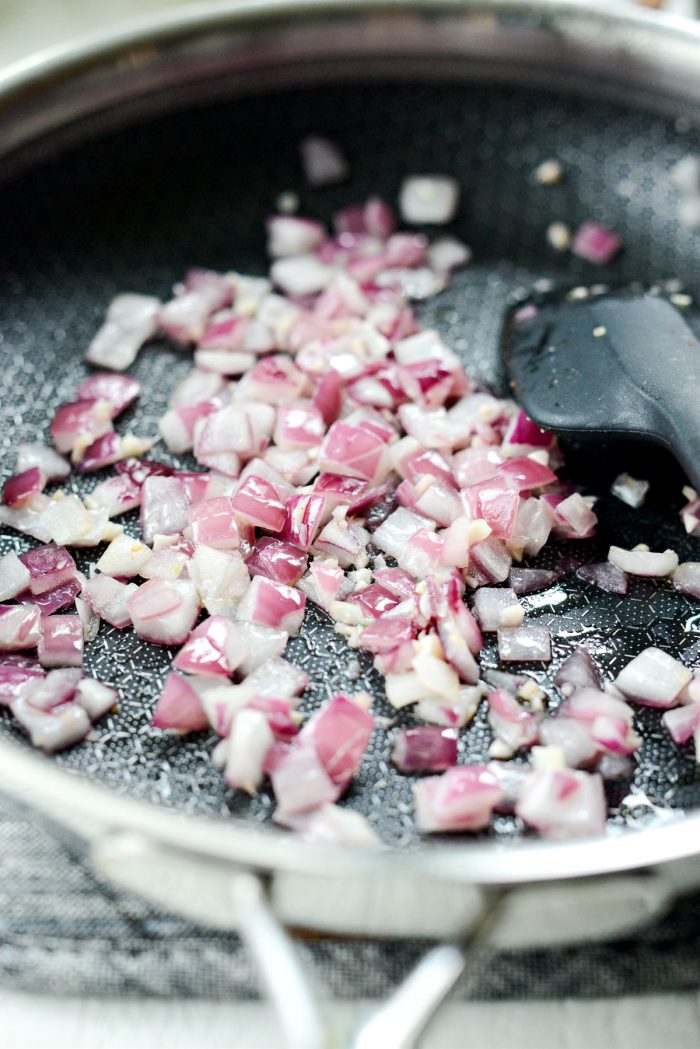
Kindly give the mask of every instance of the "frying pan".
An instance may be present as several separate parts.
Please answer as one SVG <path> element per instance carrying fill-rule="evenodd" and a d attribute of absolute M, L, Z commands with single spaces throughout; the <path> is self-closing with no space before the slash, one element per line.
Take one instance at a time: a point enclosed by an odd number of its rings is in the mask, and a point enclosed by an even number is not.
<path fill-rule="evenodd" d="M 261 1 L 183 7 L 120 33 L 26 59 L 0 77 L 0 340 L 0 412 L 4 475 L 11 474 L 16 443 L 42 435 L 57 404 L 69 399 L 85 372 L 81 355 L 113 294 L 128 289 L 163 295 L 190 265 L 264 273 L 262 225 L 280 191 L 299 190 L 302 211 L 327 219 L 338 205 L 379 193 L 393 200 L 404 174 L 437 171 L 459 178 L 463 204 L 455 231 L 472 246 L 476 262 L 420 312 L 463 357 L 469 374 L 491 389 L 503 388 L 498 336 L 504 307 L 536 282 L 675 282 L 693 291 L 700 271 L 697 235 L 679 225 L 669 169 L 681 156 L 700 149 L 700 32 L 693 24 L 648 13 L 613 12 L 563 3 Z M 85 657 L 88 671 L 119 686 L 120 712 L 99 724 L 96 738 L 50 760 L 36 756 L 9 717 L 0 720 L 1 788 L 89 838 L 96 866 L 116 881 L 190 916 L 242 932 L 258 958 L 292 1044 L 324 1045 L 324 1031 L 282 925 L 328 932 L 449 939 L 463 946 L 433 950 L 392 1003 L 357 1035 L 356 1045 L 408 1045 L 462 969 L 465 946 L 531 945 L 622 935 L 665 910 L 675 893 L 700 881 L 700 782 L 693 756 L 671 744 L 653 711 L 640 710 L 635 721 L 644 741 L 632 780 L 611 784 L 609 833 L 599 840 L 552 844 L 525 835 L 515 819 L 502 816 L 481 836 L 419 839 L 411 820 L 411 780 L 392 769 L 388 733 L 377 733 L 345 804 L 365 814 L 388 846 L 378 853 L 299 842 L 270 823 L 272 801 L 265 791 L 251 799 L 230 792 L 207 761 L 212 740 L 204 735 L 181 739 L 149 729 L 150 715 L 172 653 L 105 626 Z M 555 654 L 550 672 L 528 666 L 557 705 L 551 676 L 572 648 L 584 643 L 611 678 L 641 648 L 657 644 L 692 666 L 700 664 L 700 617 L 693 603 L 667 586 L 637 581 L 624 601 L 593 589 L 569 571 L 554 588 L 525 599 L 529 617 L 552 627 Z M 683 561 L 697 558 L 697 541 L 684 535 L 678 516 L 683 475 L 664 453 L 611 450 L 604 454 L 569 448 L 568 472 L 600 497 L 598 538 L 545 551 L 537 564 L 604 560 L 610 542 L 675 548 Z M 332 691 L 367 688 L 379 714 L 393 714 L 364 655 L 359 680 L 347 675 L 351 654 L 322 613 L 312 609 L 287 654 L 310 673 L 306 710 Z M 152 432 L 174 386 L 190 365 L 186 355 L 164 344 L 143 352 L 134 371 L 147 391 L 127 422 L 138 433 Z M 557 218 L 574 226 L 591 217 L 623 234 L 625 253 L 606 271 L 547 249 L 545 230 Z M 309 132 L 325 133 L 343 144 L 353 172 L 347 185 L 315 191 L 303 186 L 297 144 Z M 623 466 L 653 482 L 646 507 L 633 511 L 609 495 L 610 482 Z M 460 740 L 460 762 L 483 758 L 491 737 L 481 714 Z M 563 185 L 544 189 L 531 177 L 535 165 L 556 156 L 567 169 Z M 9 530 L 0 537 L 0 552 L 29 545 Z M 487 645 L 482 665 L 497 668 L 496 652 Z M 87 491 L 95 479 L 77 479 L 76 491 Z"/>

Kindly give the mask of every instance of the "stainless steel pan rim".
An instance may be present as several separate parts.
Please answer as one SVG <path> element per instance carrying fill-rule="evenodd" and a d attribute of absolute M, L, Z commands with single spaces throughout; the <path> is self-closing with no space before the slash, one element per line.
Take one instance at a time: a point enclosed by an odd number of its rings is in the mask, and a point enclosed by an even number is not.
<path fill-rule="evenodd" d="M 154 841 L 200 857 L 264 871 L 280 870 L 302 874 L 405 873 L 437 880 L 486 885 L 499 885 L 572 878 L 643 868 L 700 853 L 700 814 L 670 819 L 665 825 L 595 840 L 568 843 L 524 842 L 506 847 L 486 843 L 454 844 L 449 849 L 434 843 L 410 852 L 368 852 L 307 844 L 276 830 L 253 828 L 239 820 L 197 820 L 164 810 L 154 805 L 122 797 L 65 772 L 20 747 L 4 740 L 0 742 L 0 786 L 61 820 L 63 813 L 71 813 L 70 823 L 89 837 L 106 830 L 135 831 Z M 57 47 L 22 61 L 0 74 L 0 118 L 28 99 L 36 101 L 57 82 L 67 82 L 90 66 L 116 67 L 132 49 L 144 46 L 166 49 L 169 41 L 280 22 L 295 23 L 347 15 L 349 6 L 341 0 L 244 0 L 194 5 L 136 22 L 117 33 L 94 36 L 74 45 Z M 414 14 L 419 18 L 450 14 L 476 19 L 511 15 L 533 20 L 555 32 L 559 18 L 576 23 L 584 39 L 586 26 L 604 30 L 619 40 L 629 37 L 631 51 L 635 33 L 647 40 L 652 30 L 659 45 L 659 54 L 680 44 L 696 57 L 700 56 L 700 28 L 679 18 L 663 18 L 651 12 L 617 12 L 566 2 L 521 3 L 498 0 L 486 3 L 457 0 L 361 0 L 352 5 L 352 17 Z"/>

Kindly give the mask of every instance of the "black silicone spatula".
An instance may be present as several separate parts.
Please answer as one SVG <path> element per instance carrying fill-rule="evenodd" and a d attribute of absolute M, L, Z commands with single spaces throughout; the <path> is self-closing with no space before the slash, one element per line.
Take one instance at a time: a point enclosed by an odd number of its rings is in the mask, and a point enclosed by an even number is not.
<path fill-rule="evenodd" d="M 530 418 L 543 428 L 564 436 L 606 438 L 620 437 L 650 441 L 667 447 L 675 454 L 696 490 L 700 491 L 700 343 L 688 323 L 692 315 L 662 295 L 629 291 L 598 292 L 575 289 L 538 295 L 510 310 L 504 326 L 502 347 L 513 394 Z"/>

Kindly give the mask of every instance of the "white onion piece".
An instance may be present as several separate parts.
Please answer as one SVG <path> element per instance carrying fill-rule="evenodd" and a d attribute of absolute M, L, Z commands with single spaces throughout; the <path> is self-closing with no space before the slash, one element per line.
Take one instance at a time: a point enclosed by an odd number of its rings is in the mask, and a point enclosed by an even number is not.
<path fill-rule="evenodd" d="M 684 688 L 689 684 L 693 676 L 692 671 L 658 648 L 651 647 L 646 649 L 625 666 L 615 680 L 615 685 L 628 698 L 645 705 L 666 708 L 676 705 Z"/>
<path fill-rule="evenodd" d="M 446 237 L 435 241 L 428 249 L 428 262 L 432 269 L 439 273 L 445 273 L 461 267 L 469 265 L 472 259 L 472 251 L 463 243 L 455 239 Z"/>
<path fill-rule="evenodd" d="M 475 592 L 473 606 L 474 612 L 481 628 L 485 632 L 494 632 L 503 627 L 516 627 L 522 623 L 524 611 L 514 591 L 509 588 L 495 588 L 483 587 Z"/>
<path fill-rule="evenodd" d="M 401 187 L 399 199 L 399 207 L 402 218 L 410 224 L 444 224 L 450 222 L 455 216 L 459 202 L 459 187 L 455 179 L 445 176 L 412 176 L 405 179 Z"/>
<path fill-rule="evenodd" d="M 23 534 L 28 535 L 44 543 L 50 542 L 52 537 L 44 518 L 44 511 L 53 503 L 50 498 L 41 493 L 34 496 L 19 508 L 11 508 L 0 504 L 0 523 L 8 526 Z"/>
<path fill-rule="evenodd" d="M 643 505 L 645 499 L 650 487 L 649 482 L 644 480 L 637 480 L 627 473 L 623 473 L 617 476 L 611 487 L 611 493 L 627 505 L 636 509 Z"/>
<path fill-rule="evenodd" d="M 586 768 L 594 763 L 600 751 L 598 743 L 593 739 L 589 727 L 583 722 L 567 717 L 556 717 L 545 719 L 540 725 L 540 739 L 547 746 L 559 747 L 563 752 L 566 765 L 572 768 Z"/>
<path fill-rule="evenodd" d="M 608 554 L 608 560 L 617 568 L 632 575 L 648 577 L 663 577 L 671 574 L 678 566 L 679 561 L 678 556 L 674 551 L 655 552 L 647 550 L 626 550 L 612 545 Z"/>
<path fill-rule="evenodd" d="M 170 535 L 182 532 L 189 522 L 188 502 L 180 480 L 176 477 L 151 475 L 144 482 L 142 488 L 141 513 L 141 530 L 144 543 L 150 545 L 157 534 Z"/>
<path fill-rule="evenodd" d="M 63 480 L 69 476 L 71 468 L 68 461 L 51 448 L 37 443 L 23 443 L 18 446 L 15 472 L 20 473 L 37 466 L 42 472 L 48 482 Z"/>
<path fill-rule="evenodd" d="M 30 573 L 13 550 L 0 558 L 0 601 L 12 599 L 30 586 Z"/>
<path fill-rule="evenodd" d="M 93 338 L 86 353 L 86 360 L 97 366 L 118 371 L 122 371 L 131 366 L 144 343 L 153 337 L 156 331 L 156 318 L 161 302 L 154 297 L 128 293 L 116 296 L 108 308 L 105 321 Z"/>
<path fill-rule="evenodd" d="M 267 222 L 267 232 L 268 236 L 267 249 L 268 253 L 272 258 L 308 254 L 318 248 L 326 237 L 326 232 L 320 223 L 310 219 L 298 216 L 284 215 L 273 215 Z"/>
<path fill-rule="evenodd" d="M 263 778 L 263 765 L 267 754 L 275 740 L 265 715 L 259 711 L 252 709 L 243 709 L 235 716 L 229 738 L 225 771 L 226 782 L 234 789 L 240 788 L 251 795 L 258 790 Z"/>
<path fill-rule="evenodd" d="M 700 562 L 685 562 L 678 565 L 672 574 L 672 581 L 674 586 L 678 591 L 696 599 L 700 599 Z"/>
<path fill-rule="evenodd" d="M 101 621 L 100 617 L 88 602 L 76 596 L 75 601 L 76 610 L 82 624 L 84 641 L 88 643 L 94 640 L 98 636 Z"/>

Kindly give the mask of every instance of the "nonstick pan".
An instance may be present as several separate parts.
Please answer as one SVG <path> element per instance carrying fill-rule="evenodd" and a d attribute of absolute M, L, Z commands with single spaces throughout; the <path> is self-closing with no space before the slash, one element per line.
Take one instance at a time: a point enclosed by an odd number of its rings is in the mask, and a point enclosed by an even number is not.
<path fill-rule="evenodd" d="M 403 175 L 437 170 L 460 180 L 463 205 L 454 229 L 473 248 L 475 263 L 420 312 L 463 357 L 468 373 L 489 388 L 504 389 L 499 342 L 503 311 L 536 283 L 631 282 L 697 291 L 700 269 L 699 234 L 680 226 L 669 170 L 680 157 L 700 150 L 700 32 L 691 24 L 646 13 L 612 13 L 558 3 L 290 3 L 279 1 L 188 6 L 114 36 L 27 60 L 0 77 L 0 409 L 3 477 L 12 472 L 15 445 L 42 436 L 55 407 L 70 397 L 85 373 L 81 355 L 114 293 L 128 289 L 164 296 L 189 265 L 264 273 L 263 222 L 281 191 L 299 191 L 302 211 L 327 219 L 339 205 L 378 193 L 393 201 Z M 419 839 L 411 819 L 411 782 L 389 763 L 390 738 L 377 732 L 345 804 L 364 814 L 388 846 L 377 854 L 300 843 L 270 823 L 271 797 L 233 794 L 207 760 L 212 741 L 206 734 L 182 739 L 150 729 L 150 716 L 172 654 L 105 625 L 85 657 L 88 671 L 120 688 L 120 711 L 99 724 L 96 738 L 47 761 L 34 755 L 9 717 L 0 719 L 1 786 L 92 840 L 97 863 L 116 880 L 206 921 L 241 928 L 263 953 L 287 951 L 270 913 L 287 924 L 339 932 L 464 938 L 490 908 L 492 942 L 540 943 L 619 934 L 662 910 L 678 888 L 700 880 L 700 780 L 693 754 L 672 744 L 653 711 L 639 710 L 635 723 L 644 740 L 632 779 L 609 785 L 613 815 L 603 840 L 552 845 L 527 837 L 515 818 L 502 817 L 482 836 Z M 685 535 L 678 516 L 684 475 L 665 452 L 623 448 L 590 451 L 574 446 L 567 449 L 568 474 L 600 497 L 598 537 L 549 549 L 536 564 L 572 567 L 554 588 L 525 599 L 529 617 L 551 627 L 555 646 L 551 671 L 527 666 L 557 704 L 551 677 L 567 654 L 583 642 L 610 676 L 649 644 L 664 648 L 691 666 L 700 666 L 699 607 L 669 587 L 638 580 L 625 600 L 607 595 L 576 578 L 575 565 L 604 559 L 610 543 L 676 548 L 682 561 L 698 559 L 698 541 Z M 347 675 L 352 653 L 313 607 L 287 654 L 311 675 L 304 708 L 311 709 L 331 691 L 367 688 L 379 714 L 390 714 L 379 677 L 362 654 L 360 680 Z M 144 352 L 133 370 L 147 391 L 128 421 L 138 433 L 152 432 L 175 384 L 191 364 L 186 355 L 164 344 Z M 544 231 L 556 219 L 575 226 L 589 217 L 617 230 L 625 251 L 607 270 L 551 252 Z M 310 132 L 328 134 L 348 152 L 352 175 L 343 186 L 314 191 L 303 184 L 297 143 Z M 647 504 L 635 511 L 609 495 L 610 482 L 623 468 L 652 482 Z M 462 762 L 483 758 L 490 739 L 485 717 L 479 714 L 460 742 Z M 531 175 L 538 162 L 557 157 L 567 170 L 562 185 L 544 188 Z M 286 1019 L 299 1044 L 311 1044 L 310 1013 Z M 252 882 L 233 878 L 236 871 L 263 873 L 270 910 Z M 5 529 L 0 551 L 26 549 L 23 538 Z M 442 954 L 444 992 L 461 964 Z M 483 667 L 498 668 L 496 652 L 487 645 Z M 71 481 L 83 493 L 96 481 Z"/>

